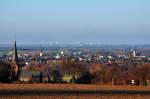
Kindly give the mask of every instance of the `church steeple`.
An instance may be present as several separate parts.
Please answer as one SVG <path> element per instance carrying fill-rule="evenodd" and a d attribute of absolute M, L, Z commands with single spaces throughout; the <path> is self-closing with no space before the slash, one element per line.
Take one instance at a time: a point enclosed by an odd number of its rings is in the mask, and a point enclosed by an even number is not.
<path fill-rule="evenodd" d="M 10 74 L 12 75 L 11 80 L 13 81 L 17 81 L 19 78 L 20 74 L 20 70 L 18 56 L 17 50 L 16 39 L 14 42 L 13 56 L 12 62 L 11 67 L 12 65 L 12 70 Z"/>
<path fill-rule="evenodd" d="M 19 61 L 18 58 L 18 54 L 17 50 L 16 39 L 14 42 L 14 48 L 13 57 L 13 61 L 17 63 L 17 65 Z"/>

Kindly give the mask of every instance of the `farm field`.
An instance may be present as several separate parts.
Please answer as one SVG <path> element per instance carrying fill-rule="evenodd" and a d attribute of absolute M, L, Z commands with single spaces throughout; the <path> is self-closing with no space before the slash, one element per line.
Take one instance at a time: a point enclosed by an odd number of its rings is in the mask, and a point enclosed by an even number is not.
<path fill-rule="evenodd" d="M 76 84 L 0 84 L 0 99 L 150 99 L 150 86 L 118 86 L 112 85 L 100 85 Z"/>
<path fill-rule="evenodd" d="M 150 91 L 150 86 L 129 86 L 123 85 L 125 86 L 117 85 L 104 85 L 88 84 L 0 84 L 0 90 L 126 90 L 133 91 L 131 90 L 144 91 Z"/>
<path fill-rule="evenodd" d="M 109 95 L 51 95 L 47 96 L 43 95 L 29 96 L 0 96 L 0 99 L 150 99 L 150 95 L 123 95 L 125 94 L 121 95 L 111 95 L 107 94 Z"/>

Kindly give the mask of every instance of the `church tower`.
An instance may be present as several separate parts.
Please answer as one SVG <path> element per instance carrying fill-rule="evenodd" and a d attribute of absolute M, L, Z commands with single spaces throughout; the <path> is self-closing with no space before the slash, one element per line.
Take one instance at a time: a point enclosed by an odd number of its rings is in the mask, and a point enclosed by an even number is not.
<path fill-rule="evenodd" d="M 17 49 L 16 41 L 15 39 L 14 44 L 13 54 L 12 61 L 12 73 L 11 71 L 12 76 L 12 80 L 16 80 L 14 81 L 18 80 L 18 78 L 20 74 L 19 62 L 18 58 L 18 54 Z"/>
<path fill-rule="evenodd" d="M 17 48 L 16 41 L 15 39 L 14 43 L 14 47 L 13 56 L 13 63 L 14 61 L 17 65 L 19 63 L 18 56 Z"/>

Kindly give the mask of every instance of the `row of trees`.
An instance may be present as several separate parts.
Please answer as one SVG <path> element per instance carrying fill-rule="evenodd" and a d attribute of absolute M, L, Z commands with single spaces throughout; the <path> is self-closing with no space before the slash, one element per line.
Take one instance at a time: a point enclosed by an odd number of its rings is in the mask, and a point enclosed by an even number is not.
<path fill-rule="evenodd" d="M 137 64 L 139 63 L 132 64 L 128 65 L 130 64 L 123 64 L 114 63 L 110 64 L 94 64 L 90 69 L 90 71 L 93 76 L 93 83 L 110 84 L 124 85 L 126 84 L 143 85 L 147 85 L 149 84 L 150 74 L 150 64 Z"/>
<path fill-rule="evenodd" d="M 147 85 L 149 84 L 150 74 L 150 64 L 148 63 L 141 63 L 135 62 L 128 64 L 130 63 L 119 63 L 115 62 L 107 64 L 99 64 L 101 63 L 94 64 L 90 64 L 84 63 L 77 61 L 73 61 L 68 59 L 68 60 L 63 61 L 62 64 L 61 72 L 66 73 L 64 72 L 68 72 L 73 75 L 77 78 L 80 79 L 80 78 L 84 79 L 85 82 L 82 83 L 86 83 L 88 79 L 88 83 L 92 83 L 105 84 L 110 84 L 123 85 L 127 84 L 142 85 Z"/>
<path fill-rule="evenodd" d="M 57 64 L 57 62 L 55 65 L 43 64 L 36 65 L 36 66 L 33 64 L 32 68 L 34 68 L 34 71 L 42 71 L 44 75 L 46 74 L 49 79 L 48 83 L 49 82 L 61 82 L 63 81 L 62 78 L 64 75 L 72 75 L 73 77 L 72 81 L 69 82 L 74 83 L 91 83 L 102 84 L 106 84 L 111 85 L 109 84 L 124 85 L 128 84 L 141 85 L 147 85 L 149 84 L 150 74 L 150 65 L 149 63 L 135 62 L 123 62 L 101 63 L 88 63 L 77 60 L 74 60 L 70 58 L 69 58 L 61 61 L 61 64 Z M 28 68 L 27 72 L 33 69 Z"/>
<path fill-rule="evenodd" d="M 150 74 L 150 64 L 148 63 L 133 62 L 131 63 L 119 62 L 121 63 L 116 62 L 110 63 L 88 63 L 77 60 L 73 60 L 70 58 L 62 60 L 61 64 L 59 64 L 55 66 L 50 66 L 47 64 L 43 64 L 35 66 L 32 64 L 33 66 L 31 67 L 35 67 L 38 69 L 34 69 L 43 72 L 42 76 L 43 74 L 44 76 L 46 72 L 49 79 L 49 83 L 52 80 L 55 82 L 62 81 L 62 77 L 65 75 L 71 75 L 73 76 L 73 80 L 70 82 L 79 83 L 88 83 L 107 84 L 112 84 L 123 85 L 127 84 L 142 85 L 147 85 L 149 84 Z M 6 82 L 10 80 L 11 79 L 10 76 L 11 65 L 4 63 L 0 63 L 0 73 L 1 71 L 0 79 L 4 82 Z M 27 71 L 29 71 L 32 69 L 28 68 Z M 42 82 L 41 80 L 40 78 L 40 82 Z M 134 79 L 134 84 L 133 82 Z M 51 79 L 52 77 L 53 79 Z"/>

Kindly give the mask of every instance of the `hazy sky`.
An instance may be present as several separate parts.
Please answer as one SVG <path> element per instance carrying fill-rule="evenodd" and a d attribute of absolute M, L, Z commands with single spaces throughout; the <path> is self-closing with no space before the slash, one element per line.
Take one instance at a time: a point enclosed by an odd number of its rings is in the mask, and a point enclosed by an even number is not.
<path fill-rule="evenodd" d="M 149 44 L 150 42 L 150 0 L 0 0 L 0 44 L 7 43 L 11 43 L 15 37 L 19 43 L 32 44 L 46 43 L 53 42 L 62 42 L 66 43 L 70 42 L 74 43 L 79 42 L 98 42 L 102 44 Z"/>

